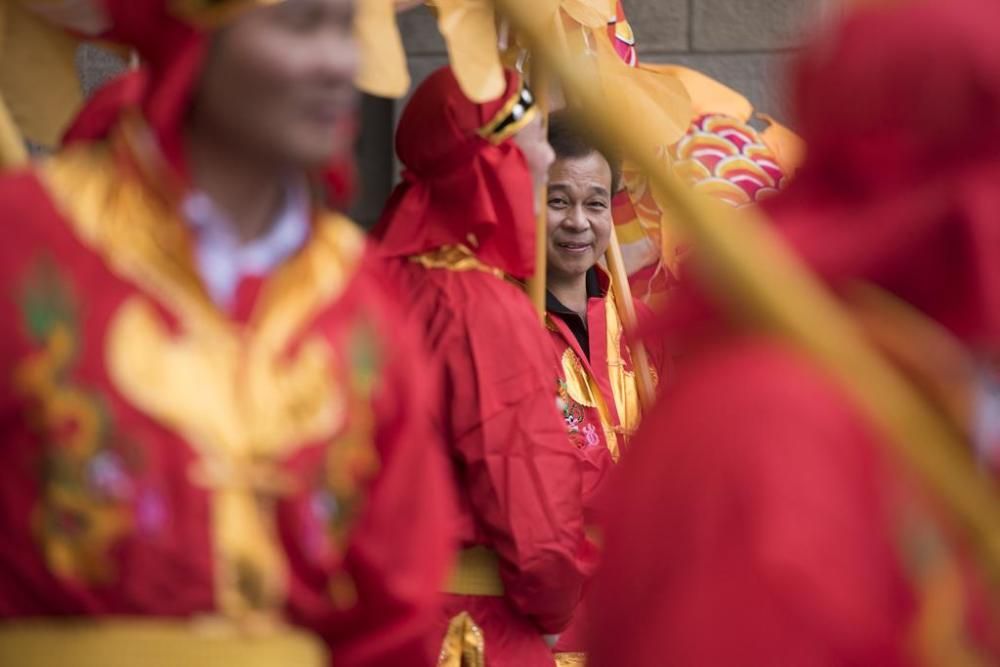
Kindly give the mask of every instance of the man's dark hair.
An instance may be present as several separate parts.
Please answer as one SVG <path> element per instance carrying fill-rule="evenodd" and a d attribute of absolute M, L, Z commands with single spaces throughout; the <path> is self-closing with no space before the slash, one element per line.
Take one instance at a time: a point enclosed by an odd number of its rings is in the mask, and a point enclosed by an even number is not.
<path fill-rule="evenodd" d="M 618 157 L 613 153 L 592 140 L 589 134 L 582 127 L 572 112 L 565 110 L 550 114 L 548 121 L 548 141 L 552 147 L 557 159 L 572 159 L 586 157 L 594 153 L 600 154 L 610 166 L 612 178 L 612 195 L 618 190 L 621 184 L 621 165 Z"/>

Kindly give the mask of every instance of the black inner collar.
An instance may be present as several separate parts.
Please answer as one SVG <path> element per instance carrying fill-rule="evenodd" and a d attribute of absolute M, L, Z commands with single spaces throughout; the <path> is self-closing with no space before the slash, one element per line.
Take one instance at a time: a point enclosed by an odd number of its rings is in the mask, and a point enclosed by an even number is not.
<path fill-rule="evenodd" d="M 546 310 L 549 314 L 561 318 L 573 334 L 582 350 L 589 360 L 590 356 L 589 343 L 589 333 L 586 321 L 586 312 L 582 315 L 570 309 L 563 304 L 550 291 L 546 291 Z M 593 267 L 587 271 L 586 282 L 587 298 L 599 298 L 603 296 L 596 268 Z"/>

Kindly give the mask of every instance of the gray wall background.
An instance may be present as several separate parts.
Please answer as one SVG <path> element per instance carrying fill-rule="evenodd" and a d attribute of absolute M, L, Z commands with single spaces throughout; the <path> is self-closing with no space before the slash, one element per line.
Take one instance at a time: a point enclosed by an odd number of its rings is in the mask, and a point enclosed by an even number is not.
<path fill-rule="evenodd" d="M 812 26 L 822 17 L 834 11 L 840 0 L 623 0 L 626 13 L 635 32 L 641 59 L 648 62 L 675 63 L 702 71 L 746 95 L 757 109 L 783 120 L 789 120 L 784 104 L 785 74 L 792 56 Z M 391 146 L 394 120 L 405 102 L 366 97 L 363 108 L 363 129 L 358 148 L 362 187 L 352 213 L 362 224 L 371 225 L 377 217 L 397 175 Z M 425 7 L 418 7 L 401 15 L 399 19 L 414 85 L 448 60 L 431 13 Z M 122 67 L 122 63 L 112 56 L 94 49 L 83 49 L 78 60 L 85 88 L 90 90 Z"/>

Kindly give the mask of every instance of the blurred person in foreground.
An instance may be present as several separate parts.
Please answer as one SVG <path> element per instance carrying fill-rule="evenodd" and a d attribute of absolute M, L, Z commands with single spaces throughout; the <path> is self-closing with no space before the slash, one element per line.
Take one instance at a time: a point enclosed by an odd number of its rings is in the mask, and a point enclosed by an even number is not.
<path fill-rule="evenodd" d="M 395 147 L 404 167 L 403 181 L 393 193 L 375 233 L 389 273 L 407 293 L 412 317 L 425 330 L 432 360 L 442 373 L 440 426 L 449 447 L 460 496 L 459 527 L 462 546 L 454 576 L 447 586 L 441 625 L 445 655 L 478 654 L 491 667 L 551 666 L 552 653 L 543 635 L 555 635 L 567 626 L 594 564 L 594 548 L 584 535 L 581 459 L 570 444 L 556 408 L 552 364 L 546 334 L 522 286 L 534 270 L 535 188 L 544 183 L 552 155 L 531 94 L 517 74 L 506 72 L 507 89 L 500 98 L 479 105 L 463 95 L 450 68 L 435 71 L 417 88 L 400 118 Z"/>
<path fill-rule="evenodd" d="M 571 112 L 563 111 L 549 116 L 548 139 L 556 158 L 549 170 L 547 190 L 547 266 L 546 325 L 555 357 L 559 403 L 570 443 L 579 451 L 585 463 L 583 494 L 587 526 L 596 528 L 598 499 L 609 474 L 626 450 L 642 416 L 631 349 L 619 315 L 617 300 L 621 298 L 608 272 L 600 262 L 606 253 L 613 227 L 612 202 L 621 178 L 616 160 L 597 149 L 574 124 Z M 582 660 L 585 647 L 582 614 L 578 611 L 570 628 L 560 635 L 556 650 L 560 665 Z M 639 301 L 634 302 L 640 321 L 648 323 L 653 313 Z M 653 355 L 654 368 L 662 355 Z"/>
<path fill-rule="evenodd" d="M 895 457 L 892 448 L 833 378 L 786 341 L 737 326 L 718 311 L 704 318 L 687 317 L 675 383 L 637 436 L 610 503 L 604 567 L 590 594 L 593 666 L 997 664 L 1000 660 L 1000 618 L 986 563 L 961 536 L 943 503 Z M 791 246 L 841 295 L 871 340 L 968 440 L 968 456 L 997 472 L 1000 408 L 994 364 L 1000 345 L 1000 102 L 1000 54 L 994 45 L 1000 7 L 991 0 L 920 1 L 860 9 L 801 58 L 796 93 L 798 122 L 810 152 L 797 181 L 766 209 Z"/>
<path fill-rule="evenodd" d="M 437 655 L 429 630 L 451 554 L 449 482 L 443 452 L 434 436 L 419 353 L 375 272 L 361 230 L 320 202 L 325 165 L 350 161 L 356 101 L 352 78 L 359 59 L 352 35 L 352 0 L 189 3 L 160 0 L 110 0 L 77 4 L 71 26 L 138 49 L 145 65 L 100 91 L 69 133 L 68 146 L 38 166 L 0 178 L 0 213 L 10 236 L 0 251 L 3 457 L 0 489 L 0 664 L 98 666 L 154 655 L 160 664 L 429 665 Z"/>

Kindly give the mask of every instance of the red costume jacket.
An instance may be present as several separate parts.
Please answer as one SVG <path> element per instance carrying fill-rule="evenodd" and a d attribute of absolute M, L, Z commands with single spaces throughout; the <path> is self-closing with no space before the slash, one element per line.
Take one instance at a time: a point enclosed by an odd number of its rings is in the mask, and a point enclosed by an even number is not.
<path fill-rule="evenodd" d="M 0 250 L 2 468 L 0 477 L 0 648 L 12 623 L 42 617 L 189 619 L 212 615 L 248 621 L 271 613 L 322 638 L 335 665 L 428 665 L 440 639 L 429 631 L 451 552 L 451 487 L 430 419 L 426 379 L 418 351 L 371 266 L 361 232 L 343 218 L 320 212 L 306 246 L 269 278 L 241 283 L 234 312 L 222 312 L 208 299 L 193 266 L 187 229 L 139 175 L 104 144 L 81 144 L 32 170 L 0 178 L 0 202 L 8 240 Z"/>
<path fill-rule="evenodd" d="M 607 274 L 602 269 L 594 268 L 590 282 L 586 320 L 562 306 L 552 294 L 548 294 L 546 323 L 558 372 L 556 387 L 558 402 L 571 443 L 581 452 L 588 465 L 584 488 L 585 505 L 592 506 L 601 481 L 627 448 L 629 440 L 639 426 L 641 411 L 631 350 L 615 304 L 616 296 Z M 661 347 L 657 346 L 650 353 L 654 382 L 658 379 L 662 361 Z M 652 313 L 642 302 L 634 301 L 640 324 L 651 321 Z M 592 523 L 595 517 L 590 513 L 587 523 Z M 583 347 L 582 336 L 588 348 Z"/>
<path fill-rule="evenodd" d="M 569 444 L 555 408 L 555 395 L 547 380 L 552 374 L 543 331 L 522 289 L 490 271 L 427 268 L 409 260 L 392 260 L 390 271 L 406 287 L 412 316 L 425 325 L 433 360 L 442 368 L 440 425 L 449 447 L 460 494 L 459 535 L 465 551 L 481 546 L 495 553 L 502 590 L 465 589 L 468 574 L 461 571 L 467 557 L 463 553 L 451 592 L 483 593 L 478 595 L 447 595 L 442 620 L 442 634 L 453 617 L 465 611 L 483 632 L 487 665 L 551 665 L 552 656 L 541 635 L 561 632 L 569 622 L 594 563 L 594 548 L 585 540 L 580 458 Z"/>

